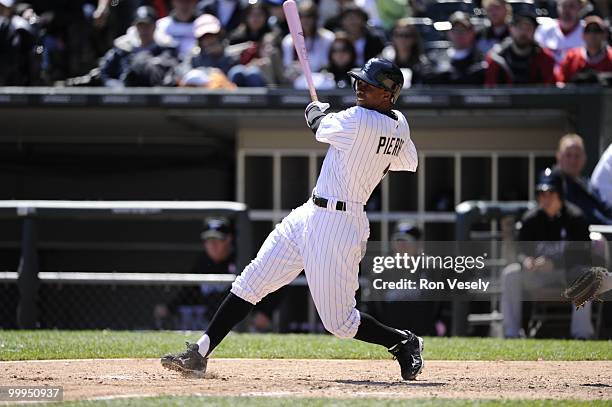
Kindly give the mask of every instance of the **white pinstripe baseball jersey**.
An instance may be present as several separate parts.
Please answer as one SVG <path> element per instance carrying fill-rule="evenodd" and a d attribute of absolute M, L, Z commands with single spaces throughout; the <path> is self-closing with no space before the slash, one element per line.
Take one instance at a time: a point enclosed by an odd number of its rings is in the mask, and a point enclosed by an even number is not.
<path fill-rule="evenodd" d="M 335 198 L 342 201 L 365 203 L 377 185 L 388 171 L 416 171 L 418 161 L 416 149 L 410 137 L 410 130 L 407 120 L 401 112 L 394 110 L 397 120 L 373 110 L 355 106 L 346 110 L 326 115 L 317 130 L 316 137 L 318 141 L 329 143 L 331 146 L 325 158 L 315 189 L 315 194 L 328 198 Z"/>
<path fill-rule="evenodd" d="M 316 206 L 311 200 L 293 211 L 279 223 L 265 241 L 255 258 L 236 279 L 232 286 L 231 292 L 254 305 L 266 295 L 289 283 L 304 269 L 310 291 L 317 310 L 326 329 L 338 337 L 354 338 L 360 324 L 360 312 L 356 309 L 355 292 L 358 288 L 358 266 L 364 254 L 363 247 L 369 236 L 369 223 L 362 206 L 388 170 L 397 171 L 402 170 L 415 171 L 417 166 L 417 155 L 415 147 L 411 140 L 409 127 L 406 119 L 402 113 L 394 110 L 395 119 L 375 111 L 359 107 L 353 107 L 343 111 L 326 115 L 321 122 L 316 133 L 316 140 L 330 144 L 315 190 L 316 195 L 328 199 L 327 207 Z M 346 210 L 336 210 L 336 201 L 346 201 Z"/>

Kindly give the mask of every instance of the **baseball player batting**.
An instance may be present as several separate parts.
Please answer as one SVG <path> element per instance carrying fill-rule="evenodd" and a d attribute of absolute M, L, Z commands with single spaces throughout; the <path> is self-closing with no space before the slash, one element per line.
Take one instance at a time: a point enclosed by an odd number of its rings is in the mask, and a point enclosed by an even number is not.
<path fill-rule="evenodd" d="M 384 325 L 369 315 L 356 309 L 355 293 L 358 288 L 358 266 L 364 254 L 362 249 L 369 236 L 369 224 L 363 205 L 388 171 L 417 171 L 417 151 L 411 139 L 409 125 L 404 115 L 393 107 L 399 96 L 403 83 L 403 77 L 399 68 L 387 60 L 375 58 L 369 60 L 359 72 L 350 72 L 356 94 L 356 106 L 336 113 L 326 113 L 330 104 L 314 101 L 305 108 L 306 123 L 315 135 L 316 141 L 330 144 L 311 199 L 293 211 L 277 225 L 264 242 L 256 257 L 235 280 L 229 293 L 213 317 L 207 330 L 195 344 L 188 344 L 184 352 L 161 357 L 163 367 L 192 375 L 205 373 L 209 355 L 235 325 L 245 318 L 254 306 L 267 295 L 291 282 L 304 270 L 314 304 L 326 330 L 340 338 L 352 338 L 384 346 L 399 362 L 403 380 L 414 380 L 423 368 L 422 350 L 424 340 L 407 330 L 399 330 Z"/>

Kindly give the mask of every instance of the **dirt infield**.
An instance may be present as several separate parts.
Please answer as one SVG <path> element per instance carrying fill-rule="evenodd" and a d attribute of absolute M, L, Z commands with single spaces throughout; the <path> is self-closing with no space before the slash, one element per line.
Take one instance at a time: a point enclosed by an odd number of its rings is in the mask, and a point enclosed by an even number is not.
<path fill-rule="evenodd" d="M 426 361 L 425 369 L 417 382 L 403 382 L 398 380 L 399 368 L 393 360 L 300 360 L 240 359 L 211 359 L 205 379 L 186 379 L 177 373 L 164 370 L 156 359 L 107 359 L 103 360 L 81 360 L 0 362 L 0 384 L 5 385 L 38 385 L 63 386 L 65 400 L 151 395 L 217 395 L 323 397 L 343 398 L 352 397 L 379 397 L 402 398 L 429 397 L 475 399 L 612 399 L 612 362 L 532 362 Z"/>

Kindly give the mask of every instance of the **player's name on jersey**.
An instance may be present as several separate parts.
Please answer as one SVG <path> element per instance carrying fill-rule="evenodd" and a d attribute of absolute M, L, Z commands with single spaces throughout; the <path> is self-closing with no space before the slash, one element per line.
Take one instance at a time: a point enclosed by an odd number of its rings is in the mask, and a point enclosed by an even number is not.
<path fill-rule="evenodd" d="M 462 281 L 458 279 L 447 279 L 439 281 L 433 281 L 423 278 L 417 280 L 413 280 L 404 278 L 397 281 L 386 281 L 382 279 L 374 279 L 372 282 L 373 288 L 377 290 L 438 290 L 469 290 L 486 292 L 490 284 L 490 282 L 480 278 L 473 281 Z"/>
<path fill-rule="evenodd" d="M 404 143 L 404 139 L 393 137 L 387 137 L 381 136 L 379 140 L 378 147 L 375 154 L 379 154 L 379 153 L 396 156 L 398 155 L 401 148 Z"/>

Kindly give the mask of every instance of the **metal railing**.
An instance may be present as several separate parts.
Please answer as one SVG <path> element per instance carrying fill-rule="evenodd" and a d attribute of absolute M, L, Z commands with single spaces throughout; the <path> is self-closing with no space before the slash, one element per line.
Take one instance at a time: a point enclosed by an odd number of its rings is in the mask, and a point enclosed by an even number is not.
<path fill-rule="evenodd" d="M 160 285 L 167 284 L 194 284 L 228 282 L 233 281 L 234 276 L 197 275 L 133 273 L 89 273 L 39 272 L 37 225 L 38 219 L 98 220 L 102 219 L 175 220 L 202 220 L 208 216 L 226 216 L 234 219 L 236 228 L 235 240 L 237 257 L 236 264 L 239 270 L 248 264 L 251 254 L 251 242 L 250 222 L 246 205 L 241 203 L 222 201 L 196 201 L 188 202 L 166 201 L 0 201 L 0 220 L 22 219 L 22 233 L 20 262 L 18 272 L 2 272 L 0 281 L 16 281 L 19 291 L 19 303 L 17 309 L 17 325 L 21 328 L 36 328 L 39 312 L 37 301 L 41 283 L 58 282 L 65 284 L 140 284 L 144 283 Z"/>

